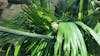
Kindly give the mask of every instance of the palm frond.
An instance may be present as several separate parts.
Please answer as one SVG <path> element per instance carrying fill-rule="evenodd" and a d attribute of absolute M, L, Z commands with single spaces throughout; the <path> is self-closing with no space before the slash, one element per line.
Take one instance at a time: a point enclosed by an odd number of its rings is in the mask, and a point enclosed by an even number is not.
<path fill-rule="evenodd" d="M 81 22 L 76 22 L 76 24 L 77 24 L 83 28 L 84 30 L 89 32 L 94 38 L 99 45 L 100 45 L 100 36 L 94 31 L 89 27 L 83 23 Z"/>
<path fill-rule="evenodd" d="M 100 14 L 99 10 L 96 10 L 96 8 L 92 8 L 91 4 L 91 0 L 55 0 L 35 0 L 32 2 L 28 2 L 31 3 L 27 6 L 23 8 L 23 11 L 21 15 L 14 20 L 4 20 L 0 19 L 1 20 L 4 22 L 2 22 L 0 21 L 0 48 L 6 50 L 5 53 L 6 53 L 5 56 L 11 56 L 9 55 L 18 56 L 88 56 L 88 50 L 89 48 L 87 43 L 95 40 L 98 44 L 100 47 L 100 41 L 99 30 L 100 26 L 97 23 L 99 20 L 99 14 Z M 84 23 L 80 22 L 82 21 L 75 21 L 79 19 L 80 20 L 80 19 L 83 20 Z M 90 41 L 86 41 L 87 39 L 85 38 L 89 38 Z M 97 24 L 96 28 L 95 26 L 96 24 Z M 56 30 L 52 29 L 55 28 Z M 60 25 L 59 26 L 59 27 L 56 26 Z M 54 23 L 55 25 L 52 24 Z M 95 27 L 95 29 L 93 28 Z M 55 4 L 52 4 L 53 3 Z M 8 28 L 5 28 L 6 27 Z M 14 30 L 15 29 L 17 30 Z"/>
<path fill-rule="evenodd" d="M 17 42 L 15 47 L 14 56 L 18 56 L 21 48 L 23 42 L 25 38 L 20 39 L 18 42 Z"/>
<path fill-rule="evenodd" d="M 74 23 L 70 22 L 63 22 L 59 23 L 59 24 L 57 36 L 57 40 L 54 47 L 55 51 L 53 52 L 55 52 L 55 56 L 61 56 L 62 55 L 62 51 L 64 51 L 64 55 L 67 56 L 65 55 L 69 56 L 71 55 L 72 56 L 81 56 L 79 55 L 83 56 L 87 56 L 87 50 L 85 44 L 85 42 L 83 38 L 82 34 L 79 29 Z"/>

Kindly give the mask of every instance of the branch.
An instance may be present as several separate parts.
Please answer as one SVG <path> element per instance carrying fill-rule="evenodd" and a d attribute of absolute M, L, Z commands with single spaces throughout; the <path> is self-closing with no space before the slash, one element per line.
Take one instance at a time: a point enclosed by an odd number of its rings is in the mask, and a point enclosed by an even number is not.
<path fill-rule="evenodd" d="M 34 37 L 33 38 L 35 37 L 40 38 L 53 39 L 55 37 L 53 36 L 41 35 L 39 34 L 26 32 L 16 30 L 7 28 L 5 27 L 0 26 L 0 31 L 5 32 L 6 32 L 19 35 L 30 37 Z"/>

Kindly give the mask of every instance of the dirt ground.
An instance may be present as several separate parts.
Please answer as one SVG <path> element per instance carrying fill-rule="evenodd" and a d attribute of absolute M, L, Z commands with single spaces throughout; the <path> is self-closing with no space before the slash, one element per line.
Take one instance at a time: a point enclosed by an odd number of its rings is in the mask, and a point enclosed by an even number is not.
<path fill-rule="evenodd" d="M 0 18 L 9 19 L 13 19 L 15 17 L 21 12 L 23 4 L 9 4 L 7 0 L 0 0 Z"/>

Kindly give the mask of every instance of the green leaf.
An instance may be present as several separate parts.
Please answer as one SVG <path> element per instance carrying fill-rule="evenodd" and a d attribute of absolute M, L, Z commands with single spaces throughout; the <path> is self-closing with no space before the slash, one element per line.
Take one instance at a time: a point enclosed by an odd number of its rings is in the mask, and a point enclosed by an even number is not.
<path fill-rule="evenodd" d="M 40 42 L 33 46 L 35 47 L 32 48 L 31 55 L 31 56 L 38 55 L 40 56 L 43 55 L 43 49 L 46 47 L 47 43 L 42 39 L 39 41 Z M 37 46 L 37 44 L 38 44 L 38 45 Z"/>
<path fill-rule="evenodd" d="M 97 23 L 97 24 L 94 29 L 99 35 L 100 37 L 100 23 Z"/>
<path fill-rule="evenodd" d="M 29 45 L 28 46 L 27 48 L 26 46 L 26 53 L 30 51 L 33 47 L 34 46 L 35 46 L 38 41 L 34 41 L 33 39 L 33 42 Z"/>
<path fill-rule="evenodd" d="M 100 45 L 100 36 L 93 30 L 89 27 L 83 23 L 78 21 L 79 22 L 74 22 L 83 28 L 86 32 L 88 31 L 94 38 L 99 45 Z"/>
<path fill-rule="evenodd" d="M 7 50 L 6 55 L 7 56 L 9 56 L 9 53 L 11 49 L 12 44 L 11 43 Z"/>
<path fill-rule="evenodd" d="M 60 53 L 62 53 L 60 52 L 62 51 L 58 49 L 62 49 L 62 45 L 63 37 L 63 33 L 61 24 L 59 24 L 57 36 L 57 41 L 55 42 L 54 49 L 54 55 L 57 56 L 58 52 Z M 61 54 L 58 55 L 60 56 Z M 58 51 L 58 50 L 59 50 L 60 51 Z"/>
<path fill-rule="evenodd" d="M 62 54 L 62 50 L 63 52 L 64 50 L 64 55 L 67 56 L 87 56 L 87 51 L 84 39 L 83 38 L 82 34 L 79 29 L 74 23 L 70 22 L 63 22 L 59 23 L 59 24 L 57 36 L 57 40 L 54 47 L 55 51 L 54 49 L 55 55 L 56 56 L 61 56 Z M 63 43 L 64 40 L 64 45 Z M 63 47 L 63 50 L 62 49 Z"/>
<path fill-rule="evenodd" d="M 16 44 L 15 47 L 14 56 L 18 56 L 19 54 L 19 52 L 23 42 L 24 42 L 24 38 L 20 39 Z"/>

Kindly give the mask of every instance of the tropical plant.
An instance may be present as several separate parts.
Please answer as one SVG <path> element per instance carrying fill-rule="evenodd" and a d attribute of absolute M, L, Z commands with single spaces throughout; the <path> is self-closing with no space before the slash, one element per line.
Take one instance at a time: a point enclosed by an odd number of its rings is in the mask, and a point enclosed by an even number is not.
<path fill-rule="evenodd" d="M 1 20 L 3 21 L 0 25 L 0 37 L 1 51 L 3 52 L 3 51 L 2 50 L 6 50 L 4 53 L 6 53 L 6 56 L 89 56 L 90 54 L 95 55 L 94 53 L 90 53 L 93 52 L 90 50 L 95 50 L 91 47 L 94 42 L 98 47 L 100 47 L 100 34 L 99 36 L 100 30 L 100 25 L 99 23 L 100 19 L 99 15 L 100 13 L 98 7 L 99 9 L 98 5 L 97 8 L 95 2 L 91 0 L 60 0 L 54 0 L 57 2 L 53 3 L 52 2 L 54 1 L 43 0 L 45 1 L 39 0 L 34 0 L 34 3 L 30 3 L 28 6 L 23 8 L 23 11 L 20 16 L 13 20 Z M 8 28 L 4 28 L 6 27 L 10 27 Z M 11 30 L 13 29 L 17 29 L 15 30 Z M 26 31 L 24 32 L 20 32 L 22 31 Z M 6 26 L 5 27 L 1 27 L 4 26 Z M 11 28 L 13 28 L 12 29 L 8 29 Z M 20 30 L 22 30 L 21 31 L 17 31 Z M 96 25 L 97 23 L 97 27 Z M 94 2 L 94 5 L 93 3 Z M 40 35 L 41 34 L 43 35 Z M 100 48 L 98 49 L 99 50 Z"/>

